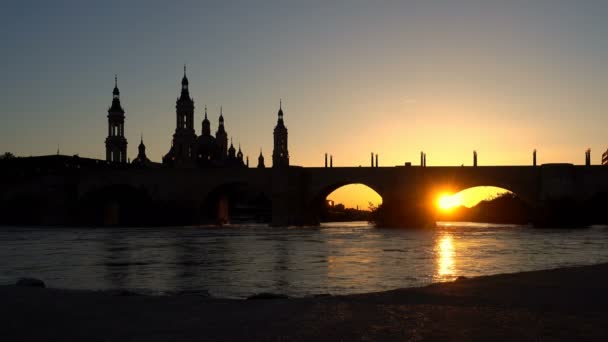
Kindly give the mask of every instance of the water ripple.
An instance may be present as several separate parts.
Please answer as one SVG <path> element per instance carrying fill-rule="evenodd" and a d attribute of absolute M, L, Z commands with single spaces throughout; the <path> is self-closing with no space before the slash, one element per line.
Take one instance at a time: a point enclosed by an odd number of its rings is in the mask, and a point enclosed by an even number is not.
<path fill-rule="evenodd" d="M 435 281 L 450 281 L 459 276 L 473 276 L 603 262 L 608 262 L 608 226 L 599 226 L 581 230 L 535 229 L 525 226 L 460 223 L 441 224 L 434 230 L 404 230 L 376 229 L 363 222 L 340 224 L 331 224 L 320 227 L 279 229 L 256 225 L 234 225 L 227 227 L 116 228 L 81 229 L 69 228 L 26 228 L 0 227 L 0 284 L 10 283 L 20 276 L 39 277 L 53 287 L 88 289 L 135 289 L 149 293 L 193 293 L 197 291 L 208 291 L 215 296 L 240 298 L 263 292 L 283 293 L 295 297 L 323 293 L 341 294 L 367 292 L 422 285 Z"/>

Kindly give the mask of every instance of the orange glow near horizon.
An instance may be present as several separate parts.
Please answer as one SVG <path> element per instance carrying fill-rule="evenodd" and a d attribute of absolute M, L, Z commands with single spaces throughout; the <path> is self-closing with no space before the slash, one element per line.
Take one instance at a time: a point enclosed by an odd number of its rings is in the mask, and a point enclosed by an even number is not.
<path fill-rule="evenodd" d="M 369 187 L 363 184 L 351 184 L 338 188 L 327 196 L 327 200 L 333 200 L 335 204 L 342 204 L 347 208 L 358 208 L 362 210 L 369 210 L 370 203 L 374 206 L 379 206 L 382 202 L 382 197 L 375 191 Z"/>
<path fill-rule="evenodd" d="M 502 188 L 490 186 L 480 186 L 467 189 L 454 194 L 443 193 L 437 197 L 437 206 L 441 211 L 448 212 L 455 208 L 462 206 L 465 207 L 470 208 L 477 205 L 481 201 L 487 200 L 505 193 L 510 192 L 507 190 Z"/>
<path fill-rule="evenodd" d="M 447 212 L 459 206 L 472 207 L 476 205 L 480 202 L 509 191 L 502 188 L 487 186 L 480 186 L 471 188 L 455 193 L 442 193 L 437 197 L 436 204 L 440 210 Z M 348 208 L 358 208 L 362 210 L 368 210 L 370 202 L 375 206 L 382 204 L 382 197 L 372 189 L 362 184 L 350 184 L 337 189 L 327 196 L 327 200 L 332 200 L 337 204 L 342 204 Z"/>

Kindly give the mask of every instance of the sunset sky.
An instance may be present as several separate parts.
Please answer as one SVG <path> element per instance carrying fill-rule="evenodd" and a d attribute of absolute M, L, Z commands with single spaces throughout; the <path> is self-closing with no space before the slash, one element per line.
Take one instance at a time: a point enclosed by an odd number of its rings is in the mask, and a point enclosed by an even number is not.
<path fill-rule="evenodd" d="M 118 74 L 122 103 L 126 110 L 126 131 L 131 159 L 135 157 L 142 132 L 150 158 L 158 162 L 169 149 L 175 125 L 175 105 L 183 64 L 187 62 L 191 93 L 196 103 L 195 128 L 199 134 L 204 105 L 208 106 L 213 132 L 217 127 L 218 108 L 223 105 L 227 131 L 254 162 L 261 147 L 268 161 L 272 150 L 272 134 L 280 97 L 283 101 L 292 165 L 322 166 L 324 153 L 333 154 L 334 166 L 368 166 L 370 152 L 378 153 L 380 166 L 402 165 L 406 160 L 417 164 L 420 150 L 427 152 L 428 166 L 472 164 L 472 150 L 478 150 L 480 165 L 530 164 L 532 149 L 538 149 L 539 163 L 559 162 L 584 163 L 584 150 L 591 147 L 593 163 L 599 163 L 607 144 L 608 76 L 608 2 L 604 1 L 445 1 L 352 1 L 100 1 L 24 1 L 4 3 L 0 11 L 0 71 L 2 75 L 0 149 L 20 156 L 54 154 L 59 146 L 62 154 L 104 158 L 104 142 L 114 74 Z"/>

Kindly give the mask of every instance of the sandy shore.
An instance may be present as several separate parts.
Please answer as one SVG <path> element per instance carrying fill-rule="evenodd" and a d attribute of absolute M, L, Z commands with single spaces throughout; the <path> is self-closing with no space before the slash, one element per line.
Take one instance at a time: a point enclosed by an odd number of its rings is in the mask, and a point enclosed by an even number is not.
<path fill-rule="evenodd" d="M 285 341 L 298 340 L 481 340 L 511 340 L 515 341 L 558 340 L 608 340 L 608 264 L 599 265 L 474 278 L 416 288 L 402 289 L 380 293 L 316 298 L 249 300 L 206 299 L 194 296 L 127 296 L 108 293 L 8 286 L 0 287 L 0 341 L 152 341 L 257 340 Z"/>

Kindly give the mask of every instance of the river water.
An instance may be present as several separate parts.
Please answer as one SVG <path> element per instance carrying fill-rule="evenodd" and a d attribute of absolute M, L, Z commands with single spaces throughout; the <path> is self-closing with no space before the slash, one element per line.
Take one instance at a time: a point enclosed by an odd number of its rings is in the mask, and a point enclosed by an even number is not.
<path fill-rule="evenodd" d="M 459 276 L 474 276 L 608 262 L 608 227 L 595 227 L 577 230 L 535 229 L 525 226 L 461 223 L 440 223 L 435 230 L 416 230 L 376 229 L 364 222 L 326 224 L 319 227 L 297 228 L 272 228 L 260 225 L 239 225 L 220 228 L 199 227 L 151 228 L 30 228 L 0 227 L 0 284 L 9 284 L 23 276 L 41 278 L 49 287 L 79 289 L 128 289 L 149 294 L 159 294 L 205 290 L 215 297 L 241 298 L 260 292 L 280 293 L 298 297 L 320 294 L 343 294 L 372 292 L 452 280 Z"/>

